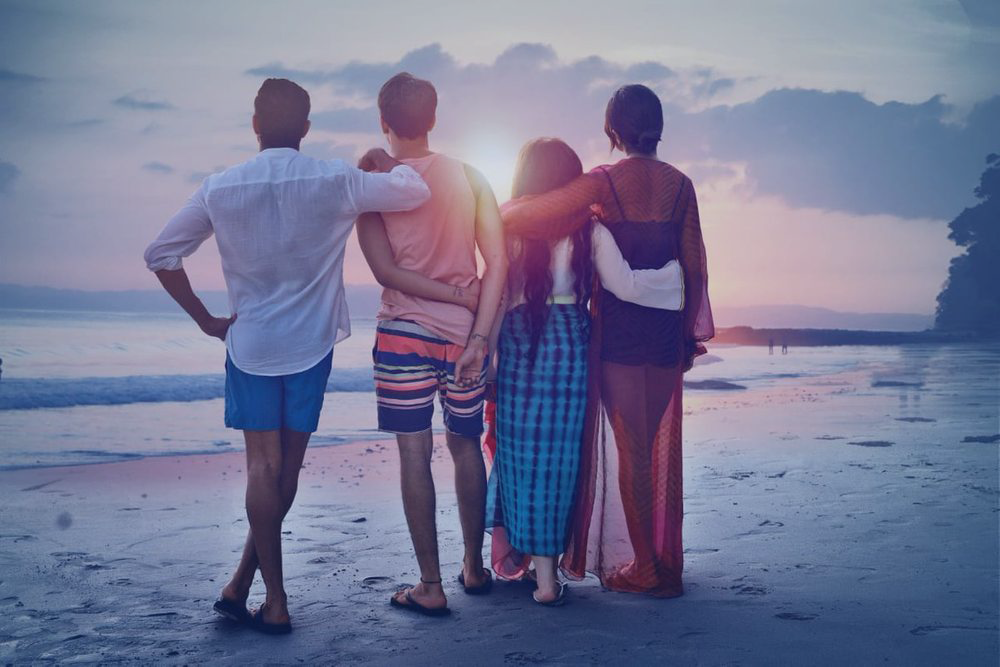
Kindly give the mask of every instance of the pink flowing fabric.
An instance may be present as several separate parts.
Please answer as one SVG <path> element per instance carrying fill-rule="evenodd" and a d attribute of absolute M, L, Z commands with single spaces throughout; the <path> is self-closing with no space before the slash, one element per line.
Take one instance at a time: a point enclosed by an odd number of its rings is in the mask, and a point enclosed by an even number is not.
<path fill-rule="evenodd" d="M 509 542 L 505 528 L 499 525 L 491 525 L 488 516 L 487 529 L 491 534 L 491 565 L 494 571 L 499 578 L 510 581 L 516 581 L 524 579 L 527 575 L 531 564 L 531 556 L 515 549 Z M 484 418 L 487 424 L 487 430 L 483 446 L 487 464 L 490 468 L 494 464 L 497 443 L 496 438 L 496 400 L 491 396 L 486 399 Z"/>

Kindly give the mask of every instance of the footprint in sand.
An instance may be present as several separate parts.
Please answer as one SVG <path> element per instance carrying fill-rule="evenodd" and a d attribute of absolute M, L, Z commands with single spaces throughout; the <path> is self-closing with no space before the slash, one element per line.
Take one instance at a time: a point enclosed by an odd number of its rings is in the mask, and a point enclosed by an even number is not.
<path fill-rule="evenodd" d="M 896 421 L 912 423 L 927 423 L 936 422 L 937 420 L 932 418 L 916 417 L 902 417 L 900 418 L 896 418 Z"/>
<path fill-rule="evenodd" d="M 539 652 L 530 653 L 522 651 L 507 652 L 504 656 L 504 664 L 524 665 L 529 664 L 539 664 L 547 661 L 546 657 Z"/>
<path fill-rule="evenodd" d="M 20 491 L 25 492 L 30 491 L 39 490 L 56 483 L 61 481 L 61 477 L 60 479 L 51 480 L 46 482 L 41 483 L 21 489 Z"/>
<path fill-rule="evenodd" d="M 939 630 L 975 630 L 996 632 L 997 628 L 995 626 L 989 627 L 973 626 L 951 625 L 930 625 L 926 626 L 919 626 L 910 630 L 910 633 L 917 636 L 923 636 Z"/>
<path fill-rule="evenodd" d="M 1000 434 L 994 434 L 996 435 L 980 436 L 965 436 L 962 441 L 964 443 L 981 443 L 988 444 L 1000 442 Z"/>
<path fill-rule="evenodd" d="M 741 595 L 766 595 L 769 591 L 764 586 L 748 585 L 736 585 L 729 588 L 736 590 L 736 594 Z"/>
<path fill-rule="evenodd" d="M 23 541 L 34 541 L 38 539 L 36 536 L 28 534 L 4 534 L 0 536 L 0 540 L 5 539 L 9 539 L 16 543 Z"/>
<path fill-rule="evenodd" d="M 370 576 L 365 578 L 361 582 L 363 586 L 376 590 L 392 590 L 395 586 L 395 581 L 393 578 L 386 576 Z"/>
<path fill-rule="evenodd" d="M 808 621 L 815 620 L 818 616 L 814 614 L 791 612 L 784 612 L 782 613 L 775 614 L 775 617 L 784 620 Z"/>
<path fill-rule="evenodd" d="M 872 440 L 868 441 L 854 441 L 847 443 L 850 445 L 866 447 L 877 447 L 881 448 L 894 446 L 892 445 L 896 444 L 890 441 L 876 440 Z"/>

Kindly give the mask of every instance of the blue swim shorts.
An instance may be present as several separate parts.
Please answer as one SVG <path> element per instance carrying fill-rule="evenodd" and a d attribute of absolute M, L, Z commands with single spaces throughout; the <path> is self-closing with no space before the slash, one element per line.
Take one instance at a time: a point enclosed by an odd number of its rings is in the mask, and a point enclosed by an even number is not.
<path fill-rule="evenodd" d="M 225 425 L 232 429 L 260 431 L 287 429 L 308 433 L 316 431 L 331 368 L 333 350 L 325 358 L 309 369 L 296 373 L 278 376 L 265 376 L 249 374 L 235 367 L 227 353 L 225 391 Z"/>

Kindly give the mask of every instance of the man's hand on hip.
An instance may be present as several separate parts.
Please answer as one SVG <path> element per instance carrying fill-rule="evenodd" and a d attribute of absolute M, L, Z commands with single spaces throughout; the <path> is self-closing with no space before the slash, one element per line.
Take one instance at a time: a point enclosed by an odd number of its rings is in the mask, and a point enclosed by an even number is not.
<path fill-rule="evenodd" d="M 198 323 L 202 331 L 209 336 L 225 341 L 228 330 L 237 317 L 235 314 L 228 318 L 216 317 L 211 317 L 202 322 Z"/>

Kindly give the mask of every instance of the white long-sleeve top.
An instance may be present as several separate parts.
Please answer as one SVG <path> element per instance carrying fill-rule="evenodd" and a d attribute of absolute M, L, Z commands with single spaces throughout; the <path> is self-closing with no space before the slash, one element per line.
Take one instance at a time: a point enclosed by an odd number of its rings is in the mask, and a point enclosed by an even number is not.
<path fill-rule="evenodd" d="M 603 224 L 595 223 L 592 227 L 592 256 L 595 268 L 604 288 L 620 299 L 645 306 L 670 310 L 679 310 L 683 307 L 684 295 L 684 284 L 682 268 L 676 259 L 657 269 L 633 270 L 624 258 L 611 232 Z M 553 246 L 551 254 L 551 268 L 553 279 L 552 300 L 556 302 L 571 302 L 575 300 L 574 275 L 571 264 L 572 254 L 572 240 L 568 237 L 560 240 Z M 511 308 L 524 302 L 523 293 L 512 297 Z"/>
<path fill-rule="evenodd" d="M 343 287 L 343 266 L 345 246 L 357 215 L 369 211 L 405 211 L 418 207 L 430 197 L 429 189 L 414 169 L 401 164 L 388 173 L 366 173 L 340 160 L 318 160 L 291 148 L 265 149 L 246 162 L 208 177 L 144 252 L 149 270 L 176 270 L 213 232 L 216 238 L 231 309 L 238 316 L 228 331 L 225 342 L 233 364 L 251 374 L 271 376 L 303 372 L 323 359 L 336 343 L 350 335 L 350 320 Z"/>

